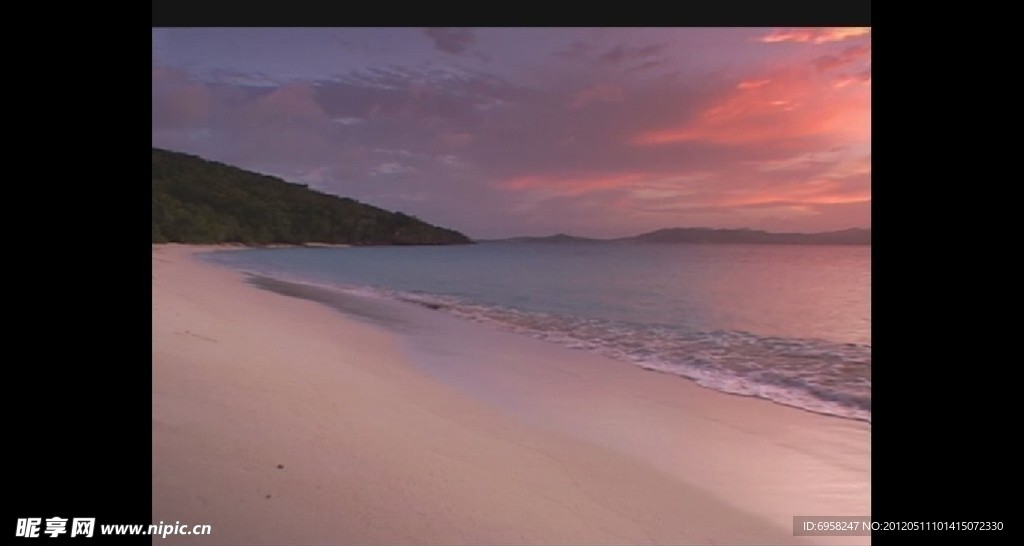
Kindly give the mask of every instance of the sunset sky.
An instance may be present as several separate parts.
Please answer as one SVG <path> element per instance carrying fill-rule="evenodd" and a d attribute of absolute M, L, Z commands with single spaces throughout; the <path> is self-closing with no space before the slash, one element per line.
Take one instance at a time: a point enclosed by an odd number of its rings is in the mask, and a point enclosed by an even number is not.
<path fill-rule="evenodd" d="M 187 29 L 152 30 L 152 145 L 194 154 L 415 216 L 478 238 L 564 233 L 599 237 L 626 236 L 664 227 L 746 227 L 776 231 L 819 231 L 871 226 L 871 34 L 869 28 L 707 28 L 517 29 L 513 28 Z"/>

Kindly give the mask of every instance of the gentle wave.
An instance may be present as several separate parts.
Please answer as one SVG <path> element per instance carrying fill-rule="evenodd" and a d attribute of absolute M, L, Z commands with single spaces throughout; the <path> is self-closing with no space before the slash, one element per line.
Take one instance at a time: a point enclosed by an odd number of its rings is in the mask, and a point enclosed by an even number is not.
<path fill-rule="evenodd" d="M 641 324 L 523 310 L 471 301 L 458 297 L 416 292 L 407 292 L 364 286 L 312 281 L 304 276 L 261 267 L 244 267 L 248 273 L 369 298 L 384 298 L 402 301 L 579 350 L 585 350 L 638 365 L 644 368 L 688 378 L 707 388 L 733 394 L 757 397 L 814 412 L 871 422 L 871 345 L 839 343 L 822 340 L 764 336 L 742 331 L 689 331 L 669 325 Z"/>
<path fill-rule="evenodd" d="M 518 310 L 463 301 L 455 297 L 380 291 L 394 298 L 544 340 L 630 362 L 645 368 L 690 378 L 703 386 L 724 392 L 762 398 L 815 412 L 866 421 L 871 419 L 871 349 L 869 345 L 836 343 L 821 340 L 780 338 L 736 331 L 688 332 L 661 325 L 633 324 Z"/>

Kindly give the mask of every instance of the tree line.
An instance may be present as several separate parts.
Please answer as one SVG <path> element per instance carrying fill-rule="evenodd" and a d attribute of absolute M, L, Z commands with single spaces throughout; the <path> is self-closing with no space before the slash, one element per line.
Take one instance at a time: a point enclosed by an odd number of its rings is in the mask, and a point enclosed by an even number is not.
<path fill-rule="evenodd" d="M 459 244 L 472 242 L 464 235 L 454 230 L 438 227 L 401 212 L 392 212 L 346 198 L 318 192 L 300 184 L 290 183 L 276 177 L 263 175 L 188 154 L 152 148 L 152 242 L 157 243 L 239 243 L 251 245 L 321 243 L 367 245 Z"/>

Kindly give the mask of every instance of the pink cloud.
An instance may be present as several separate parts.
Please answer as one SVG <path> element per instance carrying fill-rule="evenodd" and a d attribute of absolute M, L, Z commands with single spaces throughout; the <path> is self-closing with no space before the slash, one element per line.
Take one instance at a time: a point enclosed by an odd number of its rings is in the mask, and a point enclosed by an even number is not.
<path fill-rule="evenodd" d="M 774 185 L 766 188 L 735 192 L 731 195 L 724 195 L 708 204 L 720 207 L 744 207 L 774 205 L 822 205 L 864 203 L 871 200 L 870 188 L 847 188 L 838 180 L 821 179 L 808 182 L 803 180 Z"/>
<path fill-rule="evenodd" d="M 184 72 L 164 67 L 155 67 L 152 71 L 152 80 L 153 90 L 152 101 L 154 125 L 165 127 L 196 127 L 206 122 L 210 114 L 212 103 L 211 93 L 208 87 L 204 84 L 191 81 Z"/>
<path fill-rule="evenodd" d="M 741 82 L 737 85 L 737 89 L 741 90 L 754 89 L 758 88 L 771 83 L 771 79 L 761 79 L 757 80 L 749 80 Z"/>
<path fill-rule="evenodd" d="M 328 122 L 329 118 L 316 100 L 313 85 L 306 83 L 296 83 L 281 86 L 249 105 L 246 114 L 256 120 L 281 120 L 320 123 Z"/>
<path fill-rule="evenodd" d="M 871 32 L 870 27 L 840 27 L 838 28 L 784 28 L 776 29 L 764 36 L 757 38 L 757 41 L 765 43 L 794 42 L 820 44 L 841 41 L 866 35 Z"/>
<path fill-rule="evenodd" d="M 842 76 L 836 79 L 832 84 L 833 88 L 839 89 L 850 85 L 859 84 L 870 84 L 871 80 L 871 74 L 870 69 L 853 75 L 847 76 Z"/>
<path fill-rule="evenodd" d="M 643 131 L 632 138 L 632 144 L 644 146 L 661 145 L 689 142 L 700 142 L 723 145 L 742 145 L 759 144 L 782 149 L 795 139 L 816 138 L 841 142 L 870 141 L 870 90 L 860 86 L 836 85 L 832 77 L 819 76 L 807 67 L 793 66 L 745 80 L 715 99 L 693 119 L 679 126 Z"/>
<path fill-rule="evenodd" d="M 826 55 L 815 59 L 814 66 L 820 71 L 825 71 L 846 66 L 853 63 L 870 58 L 871 46 L 867 44 L 854 46 L 845 49 L 837 55 Z"/>

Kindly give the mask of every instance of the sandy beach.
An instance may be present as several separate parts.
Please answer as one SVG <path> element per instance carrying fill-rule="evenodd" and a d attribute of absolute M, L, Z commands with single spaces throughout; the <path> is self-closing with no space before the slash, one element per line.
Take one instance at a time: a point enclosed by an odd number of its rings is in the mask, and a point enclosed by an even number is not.
<path fill-rule="evenodd" d="M 792 516 L 870 516 L 870 425 L 704 389 L 689 381 L 463 321 L 425 309 L 398 309 L 414 324 L 430 325 L 403 336 L 310 300 L 290 297 L 252 286 L 241 273 L 201 262 L 196 255 L 215 247 L 153 245 L 153 521 L 212 525 L 211 536 L 173 536 L 155 541 L 183 544 L 868 544 L 869 537 L 794 537 Z"/>

